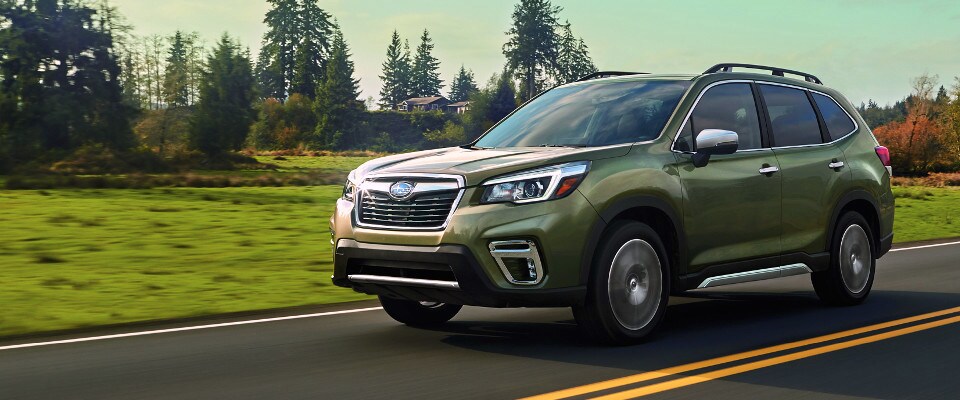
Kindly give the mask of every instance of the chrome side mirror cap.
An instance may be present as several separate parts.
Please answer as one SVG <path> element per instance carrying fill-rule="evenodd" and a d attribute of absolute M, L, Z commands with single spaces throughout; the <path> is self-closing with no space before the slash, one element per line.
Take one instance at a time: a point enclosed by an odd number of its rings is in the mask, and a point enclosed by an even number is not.
<path fill-rule="evenodd" d="M 737 133 L 733 131 L 717 129 L 704 129 L 696 136 L 696 152 L 693 159 L 695 167 L 703 167 L 708 163 L 710 156 L 715 155 L 732 154 L 738 150 L 739 137 Z"/>

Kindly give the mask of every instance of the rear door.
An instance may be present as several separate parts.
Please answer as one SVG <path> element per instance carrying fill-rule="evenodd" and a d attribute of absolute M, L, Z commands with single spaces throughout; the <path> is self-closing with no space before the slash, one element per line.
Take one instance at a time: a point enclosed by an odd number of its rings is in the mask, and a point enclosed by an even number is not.
<path fill-rule="evenodd" d="M 756 99 L 750 82 L 725 82 L 706 89 L 698 100 L 673 147 L 678 153 L 678 168 L 683 187 L 683 216 L 689 252 L 688 274 L 699 274 L 708 266 L 764 257 L 778 257 L 780 250 L 781 192 L 781 175 L 776 172 L 778 165 L 776 156 L 764 143 Z M 705 167 L 696 168 L 692 163 L 696 133 L 706 129 L 722 129 L 737 132 L 739 136 L 739 150 L 734 154 L 713 156 Z"/>
<path fill-rule="evenodd" d="M 827 251 L 826 234 L 831 224 L 830 217 L 833 206 L 838 203 L 840 192 L 834 189 L 847 177 L 844 156 L 841 150 L 831 144 L 831 137 L 818 111 L 812 93 L 802 88 L 772 84 L 758 83 L 769 122 L 771 145 L 780 165 L 782 177 L 782 248 L 785 256 L 797 253 L 815 254 Z M 789 263 L 793 258 L 782 261 Z"/>

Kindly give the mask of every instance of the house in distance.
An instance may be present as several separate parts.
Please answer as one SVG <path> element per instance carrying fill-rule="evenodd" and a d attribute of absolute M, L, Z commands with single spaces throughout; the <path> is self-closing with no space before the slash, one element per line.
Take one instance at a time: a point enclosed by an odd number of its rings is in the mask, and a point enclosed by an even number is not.
<path fill-rule="evenodd" d="M 449 100 L 442 96 L 432 96 L 430 97 L 417 97 L 408 99 L 400 103 L 397 107 L 399 111 L 430 111 L 437 110 L 446 111 L 447 106 L 451 103 Z"/>

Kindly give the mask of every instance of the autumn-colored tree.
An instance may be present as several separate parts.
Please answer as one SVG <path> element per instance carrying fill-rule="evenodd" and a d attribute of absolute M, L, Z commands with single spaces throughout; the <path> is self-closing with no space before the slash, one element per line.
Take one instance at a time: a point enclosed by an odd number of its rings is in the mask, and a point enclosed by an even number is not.
<path fill-rule="evenodd" d="M 906 100 L 906 115 L 903 121 L 894 121 L 873 129 L 880 143 L 891 149 L 894 170 L 906 174 L 924 174 L 930 172 L 949 170 L 955 168 L 957 163 L 952 147 L 950 129 L 945 117 L 949 113 L 944 108 L 946 104 L 943 93 L 939 95 L 939 101 L 935 96 L 938 76 L 925 74 L 912 80 L 913 92 Z"/>

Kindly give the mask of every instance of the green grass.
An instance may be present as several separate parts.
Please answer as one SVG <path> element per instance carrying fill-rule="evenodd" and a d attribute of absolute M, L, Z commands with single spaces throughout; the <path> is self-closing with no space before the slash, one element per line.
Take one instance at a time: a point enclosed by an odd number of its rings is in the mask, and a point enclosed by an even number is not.
<path fill-rule="evenodd" d="M 323 157 L 295 156 L 286 156 L 282 157 L 266 156 L 256 156 L 255 158 L 262 163 L 276 165 L 282 171 L 294 171 L 299 172 L 305 170 L 322 170 L 341 171 L 347 173 L 361 164 L 376 157 L 321 156 Z"/>
<path fill-rule="evenodd" d="M 118 323 L 357 300 L 370 297 L 331 285 L 331 252 L 327 227 L 332 207 L 342 188 L 337 186 L 265 188 L 253 187 L 207 189 L 185 188 L 132 190 L 128 189 L 83 190 L 79 189 L 0 191 L 0 336 Z M 896 242 L 960 236 L 960 188 L 894 187 L 897 198 Z"/>
<path fill-rule="evenodd" d="M 953 237 L 960 237 L 960 188 L 956 187 L 935 188 L 929 187 L 913 186 L 909 187 L 893 187 L 896 200 L 896 210 L 894 230 L 895 234 L 895 242 L 905 242 Z"/>
<path fill-rule="evenodd" d="M 0 191 L 0 318 L 0 336 L 97 325 L 365 299 L 363 295 L 331 285 L 332 266 L 327 221 L 341 189 L 337 186 L 311 187 L 194 189 L 190 188 L 136 190 L 117 189 L 93 190 Z"/>

